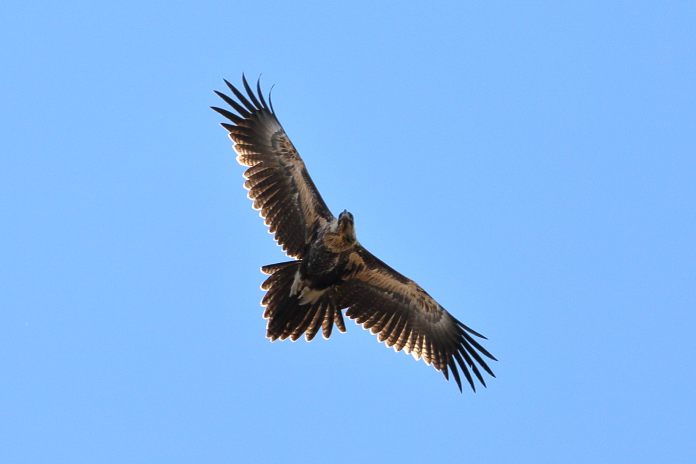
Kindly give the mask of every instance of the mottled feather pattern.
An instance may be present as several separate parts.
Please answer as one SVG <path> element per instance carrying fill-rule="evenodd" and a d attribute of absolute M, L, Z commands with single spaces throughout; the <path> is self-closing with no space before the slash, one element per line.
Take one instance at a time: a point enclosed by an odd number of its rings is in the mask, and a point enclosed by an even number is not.
<path fill-rule="evenodd" d="M 402 350 L 441 371 L 448 380 L 450 370 L 461 391 L 460 369 L 463 373 L 474 391 L 475 385 L 468 371 L 471 370 L 482 385 L 486 385 L 479 368 L 495 376 L 481 355 L 496 360 L 471 335 L 486 338 L 469 329 L 438 304 L 432 297 L 413 281 L 404 277 L 360 246 L 351 257 L 360 270 L 342 285 L 339 307 L 348 307 L 346 315 L 377 336 L 379 341 L 398 351 Z"/>
<path fill-rule="evenodd" d="M 276 117 L 271 105 L 267 104 L 258 84 L 256 93 L 243 76 L 244 93 L 225 80 L 235 99 L 221 92 L 215 91 L 234 111 L 217 107 L 211 107 L 234 124 L 222 123 L 234 143 L 234 149 L 238 153 L 237 161 L 248 168 L 244 174 L 246 180 L 244 185 L 255 208 L 259 210 L 275 239 L 290 257 L 301 258 L 304 252 L 308 235 L 315 226 L 330 221 L 333 217 L 308 174 L 298 153 Z"/>
<path fill-rule="evenodd" d="M 267 337 L 272 340 L 299 339 L 303 334 L 309 342 L 321 331 L 324 338 L 331 337 L 334 325 L 342 332 L 346 330 L 342 312 L 376 336 L 378 340 L 396 351 L 402 351 L 431 365 L 448 379 L 451 373 L 460 391 L 462 387 L 460 372 L 475 392 L 475 380 L 486 386 L 482 371 L 494 376 L 485 359 L 496 360 L 476 339 L 486 339 L 456 319 L 415 282 L 399 273 L 373 255 L 356 241 L 354 234 L 349 242 L 343 235 L 329 232 L 336 229 L 337 222 L 320 195 L 305 166 L 304 162 L 278 120 L 269 97 L 267 102 L 257 81 L 255 92 L 243 76 L 243 91 L 225 81 L 233 96 L 215 92 L 231 109 L 212 107 L 230 122 L 221 123 L 232 139 L 239 163 L 247 168 L 244 173 L 244 184 L 254 209 L 258 210 L 276 241 L 294 261 L 263 266 L 262 271 L 268 276 L 261 286 L 266 292 L 262 300 L 263 316 L 267 321 Z M 337 263 L 324 270 L 313 258 L 326 245 L 331 251 L 327 263 Z M 316 287 L 303 288 L 305 276 L 302 271 Z M 321 247 L 313 241 L 318 235 L 324 238 Z M 303 296 L 301 291 L 309 290 L 311 297 Z M 323 281 L 328 276 L 335 280 Z"/>
<path fill-rule="evenodd" d="M 345 332 L 345 326 L 341 312 L 336 305 L 335 289 L 325 294 L 316 302 L 306 305 L 300 305 L 297 296 L 292 296 L 290 291 L 295 274 L 300 264 L 299 260 L 262 267 L 263 272 L 270 274 L 262 285 L 262 289 L 268 291 L 261 302 L 265 308 L 263 317 L 268 320 L 267 329 L 267 337 L 273 341 L 277 339 L 284 340 L 289 338 L 293 341 L 297 340 L 304 334 L 307 341 L 311 341 L 321 329 L 323 337 L 327 339 L 331 336 L 334 323 L 340 332 Z"/>

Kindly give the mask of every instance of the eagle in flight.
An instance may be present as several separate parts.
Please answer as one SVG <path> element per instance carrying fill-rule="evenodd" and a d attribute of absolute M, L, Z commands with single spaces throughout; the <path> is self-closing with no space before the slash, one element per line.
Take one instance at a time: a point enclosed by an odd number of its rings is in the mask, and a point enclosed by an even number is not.
<path fill-rule="evenodd" d="M 417 360 L 422 359 L 449 379 L 450 371 L 461 392 L 460 370 L 475 392 L 475 384 L 472 374 L 485 386 L 482 370 L 495 377 L 484 358 L 495 359 L 476 339 L 484 337 L 455 318 L 415 282 L 388 266 L 360 244 L 356 237 L 353 214 L 345 210 L 336 218 L 326 205 L 310 176 L 301 157 L 277 118 L 269 95 L 267 104 L 258 81 L 255 92 L 242 75 L 244 92 L 224 80 L 234 97 L 214 91 L 233 111 L 217 107 L 211 108 L 230 121 L 222 124 L 234 144 L 238 163 L 248 167 L 244 174 L 248 195 L 278 243 L 292 260 L 264 266 L 260 269 L 269 276 L 261 286 L 266 293 L 262 301 L 267 327 L 267 337 L 272 341 L 289 338 L 294 341 L 303 335 L 310 342 L 321 328 L 323 338 L 330 338 L 334 324 L 341 333 L 346 330 L 342 313 L 368 329 L 389 347 L 409 353 Z"/>

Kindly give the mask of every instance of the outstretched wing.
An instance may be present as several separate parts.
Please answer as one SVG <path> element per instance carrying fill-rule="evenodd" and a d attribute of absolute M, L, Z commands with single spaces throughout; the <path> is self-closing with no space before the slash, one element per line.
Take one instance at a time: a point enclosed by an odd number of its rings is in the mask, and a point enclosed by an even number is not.
<path fill-rule="evenodd" d="M 293 258 L 302 258 L 306 244 L 316 226 L 332 220 L 333 216 L 318 192 L 306 169 L 303 161 L 275 115 L 272 105 L 266 103 L 258 82 L 254 93 L 243 75 L 243 83 L 246 95 L 225 80 L 227 85 L 236 98 L 232 98 L 220 92 L 215 91 L 235 112 L 217 107 L 211 107 L 234 124 L 222 123 L 233 141 L 238 163 L 249 167 L 244 174 L 246 181 L 244 185 L 255 209 L 258 209 L 270 231 L 286 253 Z"/>
<path fill-rule="evenodd" d="M 458 366 L 475 392 L 475 386 L 471 372 L 478 378 L 482 385 L 486 385 L 480 369 L 495 377 L 482 356 L 496 360 L 474 337 L 485 338 L 453 317 L 416 283 L 402 275 L 374 256 L 361 246 L 350 255 L 350 263 L 354 271 L 342 285 L 340 307 L 348 308 L 346 315 L 379 337 L 379 341 L 398 351 L 404 350 L 416 359 L 422 358 L 449 379 L 448 369 L 451 371 L 460 390 L 462 389 Z"/>

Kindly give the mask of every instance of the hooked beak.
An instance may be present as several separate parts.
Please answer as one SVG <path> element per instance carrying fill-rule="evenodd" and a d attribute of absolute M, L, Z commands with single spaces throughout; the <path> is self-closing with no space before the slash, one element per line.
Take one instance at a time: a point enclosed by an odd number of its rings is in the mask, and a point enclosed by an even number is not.
<path fill-rule="evenodd" d="M 353 222 L 353 217 L 351 213 L 346 210 L 343 210 L 340 214 L 338 220 L 339 218 L 339 222 L 343 222 L 345 221 L 352 224 Z"/>

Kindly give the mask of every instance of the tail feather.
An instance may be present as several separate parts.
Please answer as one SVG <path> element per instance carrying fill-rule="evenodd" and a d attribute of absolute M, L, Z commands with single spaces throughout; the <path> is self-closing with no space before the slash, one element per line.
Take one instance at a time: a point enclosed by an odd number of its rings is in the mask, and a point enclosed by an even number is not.
<path fill-rule="evenodd" d="M 334 322 L 340 332 L 346 332 L 346 329 L 342 314 L 342 312 L 338 309 L 337 309 L 334 314 Z"/>
<path fill-rule="evenodd" d="M 295 326 L 290 335 L 290 340 L 295 341 L 301 337 L 306 331 L 310 326 L 318 309 L 318 305 L 314 304 L 316 305 L 308 306 L 306 311 L 305 311 L 301 321 Z"/>
<path fill-rule="evenodd" d="M 272 340 L 289 338 L 295 342 L 304 332 L 306 340 L 311 342 L 321 327 L 323 337 L 329 339 L 334 323 L 342 333 L 346 331 L 341 312 L 336 303 L 335 291 L 327 291 L 315 302 L 307 304 L 301 304 L 297 295 L 290 295 L 295 275 L 300 266 L 300 261 L 293 261 L 264 266 L 260 269 L 269 276 L 260 287 L 267 292 L 261 303 L 265 308 L 263 316 L 267 321 L 267 337 Z"/>
<path fill-rule="evenodd" d="M 313 317 L 311 322 L 305 333 L 305 337 L 307 341 L 311 341 L 316 335 L 321 325 L 321 322 L 323 318 L 323 314 L 325 310 L 325 306 L 321 299 L 314 304 L 315 308 Z"/>
<path fill-rule="evenodd" d="M 325 339 L 329 339 L 332 332 L 335 317 L 334 315 L 336 310 L 335 305 L 329 304 L 325 312 L 322 322 L 322 334 Z"/>

